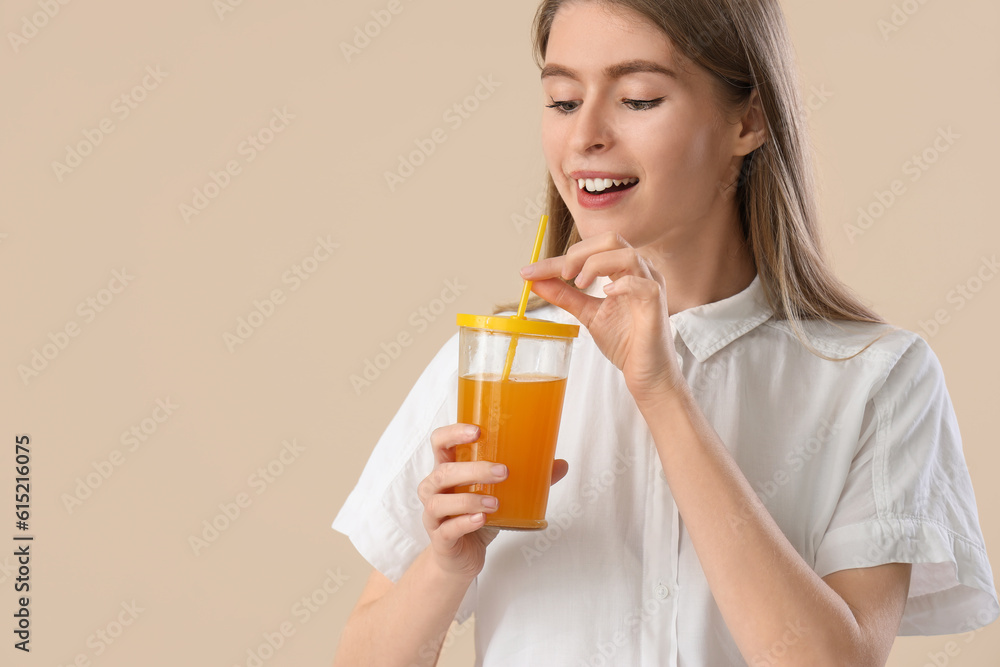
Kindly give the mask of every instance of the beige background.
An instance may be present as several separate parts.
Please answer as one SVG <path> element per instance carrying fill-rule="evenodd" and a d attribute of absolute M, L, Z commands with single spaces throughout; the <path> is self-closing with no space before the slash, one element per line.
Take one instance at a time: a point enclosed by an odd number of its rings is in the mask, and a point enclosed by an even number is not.
<path fill-rule="evenodd" d="M 326 665 L 370 568 L 329 524 L 359 475 L 372 447 L 430 356 L 453 331 L 456 312 L 480 312 L 519 293 L 517 270 L 530 250 L 532 225 L 516 227 L 542 185 L 537 71 L 530 58 L 529 27 L 537 0 L 402 2 L 403 10 L 349 63 L 340 50 L 389 0 L 339 2 L 239 0 L 181 0 L 173 2 L 9 0 L 0 4 L 0 123 L 0 271 L 3 353 L 0 476 L 4 544 L 13 545 L 13 438 L 28 433 L 32 441 L 32 653 L 12 650 L 13 558 L 0 556 L 0 614 L 6 619 L 0 663 L 34 665 L 239 665 L 283 624 L 294 632 L 264 665 Z M 926 333 L 943 365 L 963 433 L 989 551 L 1000 564 L 1000 487 L 995 480 L 1000 281 L 988 283 L 960 309 L 946 297 L 1000 247 L 995 208 L 999 55 L 995 37 L 1000 7 L 990 0 L 900 3 L 919 10 L 885 40 L 877 24 L 894 13 L 891 1 L 784 2 L 800 60 L 803 85 L 816 108 L 811 117 L 823 185 L 823 210 L 830 255 L 840 275 L 891 321 L 915 331 L 941 308 L 950 321 Z M 993 666 L 1000 651 L 1000 625 L 958 640 L 950 665 Z M 382 175 L 439 127 L 448 139 L 393 193 Z M 922 667 L 947 648 L 948 637 L 898 639 L 890 665 Z M 907 190 L 853 243 L 844 228 L 898 178 Z M 402 332 L 413 342 L 359 394 L 349 379 Z M 232 352 L 223 337 L 277 288 L 285 300 Z M 474 92 L 482 75 L 502 84 L 459 128 L 444 121 L 445 111 Z M 906 171 L 911 156 L 930 148 L 942 127 L 960 135 L 916 183 Z M 103 123 L 114 129 L 61 181 L 52 165 Z M 201 212 L 186 222 L 180 210 L 233 159 L 238 171 Z M 188 541 L 239 497 L 251 503 L 197 554 Z M 340 246 L 327 261 L 303 264 L 312 274 L 296 288 L 282 277 L 312 254 L 320 237 Z M 442 665 L 471 665 L 471 631 L 450 640 Z M 448 279 L 460 283 L 460 297 L 424 326 L 419 308 L 433 308 Z M 37 376 L 20 377 L 36 350 L 53 356 Z M 241 143 L 259 133 L 271 142 L 250 161 Z M 69 509 L 65 501 L 89 475 L 96 489 Z M 118 634 L 122 604 L 143 610 Z M 268 135 L 275 107 L 293 116 Z M 121 441 L 122 432 L 145 427 L 144 442 Z M 157 400 L 178 406 L 158 424 Z M 148 66 L 166 73 L 141 88 Z M 301 448 L 280 463 L 284 440 Z M 111 277 L 122 270 L 132 278 L 123 290 Z M 87 298 L 105 300 L 100 313 L 88 311 Z M 66 324 L 80 329 L 56 348 Z M 118 635 L 110 645 L 98 639 L 98 629 Z M 134 96 L 126 118 L 121 95 Z M 306 617 L 301 598 L 317 601 Z M 9 34 L 31 34 L 15 46 Z M 270 482 L 256 475 L 271 464 Z"/>

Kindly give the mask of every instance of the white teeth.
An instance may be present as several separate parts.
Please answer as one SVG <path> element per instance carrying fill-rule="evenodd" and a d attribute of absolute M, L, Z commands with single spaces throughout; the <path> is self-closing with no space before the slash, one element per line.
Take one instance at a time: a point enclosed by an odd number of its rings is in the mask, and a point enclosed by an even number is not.
<path fill-rule="evenodd" d="M 618 179 L 578 179 L 578 185 L 581 190 L 585 189 L 590 192 L 601 192 L 613 186 L 630 185 L 637 183 L 639 178 L 634 178 Z"/>

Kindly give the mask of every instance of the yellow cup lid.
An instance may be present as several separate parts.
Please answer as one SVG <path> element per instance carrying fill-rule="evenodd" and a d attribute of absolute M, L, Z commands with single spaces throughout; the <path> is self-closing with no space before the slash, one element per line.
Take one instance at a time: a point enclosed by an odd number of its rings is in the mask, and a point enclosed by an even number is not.
<path fill-rule="evenodd" d="M 510 316 L 482 316 L 466 314 L 458 314 L 456 319 L 459 326 L 512 333 L 570 338 L 577 338 L 580 326 L 529 318 L 520 319 Z"/>

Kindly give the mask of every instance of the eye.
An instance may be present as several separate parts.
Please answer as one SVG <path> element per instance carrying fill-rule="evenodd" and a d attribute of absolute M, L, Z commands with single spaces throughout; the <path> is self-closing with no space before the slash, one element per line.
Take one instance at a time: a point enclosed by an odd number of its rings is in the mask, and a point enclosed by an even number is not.
<path fill-rule="evenodd" d="M 660 105 L 660 104 L 666 97 L 662 97 L 651 100 L 645 100 L 623 99 L 622 104 L 634 111 L 643 111 L 650 110 Z M 560 113 L 565 115 L 575 111 L 579 104 L 578 102 L 566 101 L 555 101 L 550 98 L 552 104 L 546 105 L 546 108 L 554 109 Z"/>
<path fill-rule="evenodd" d="M 650 110 L 658 106 L 663 101 L 664 97 L 651 100 L 642 100 L 624 99 L 622 100 L 623 104 L 633 110 L 640 111 Z"/>
<path fill-rule="evenodd" d="M 567 109 L 565 105 L 574 105 L 578 103 L 566 101 L 558 101 L 552 100 L 552 104 L 546 106 L 546 108 L 554 109 L 563 114 L 567 114 L 575 110 L 575 107 Z"/>

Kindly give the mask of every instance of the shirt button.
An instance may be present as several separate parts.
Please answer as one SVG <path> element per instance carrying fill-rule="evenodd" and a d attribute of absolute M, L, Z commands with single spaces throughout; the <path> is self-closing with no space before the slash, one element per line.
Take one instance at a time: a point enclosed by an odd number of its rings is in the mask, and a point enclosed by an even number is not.
<path fill-rule="evenodd" d="M 669 588 L 665 585 L 659 583 L 654 589 L 655 596 L 661 600 L 666 599 L 670 594 Z"/>
<path fill-rule="evenodd" d="M 665 482 L 667 478 L 664 470 L 661 468 L 658 474 L 661 480 Z"/>

